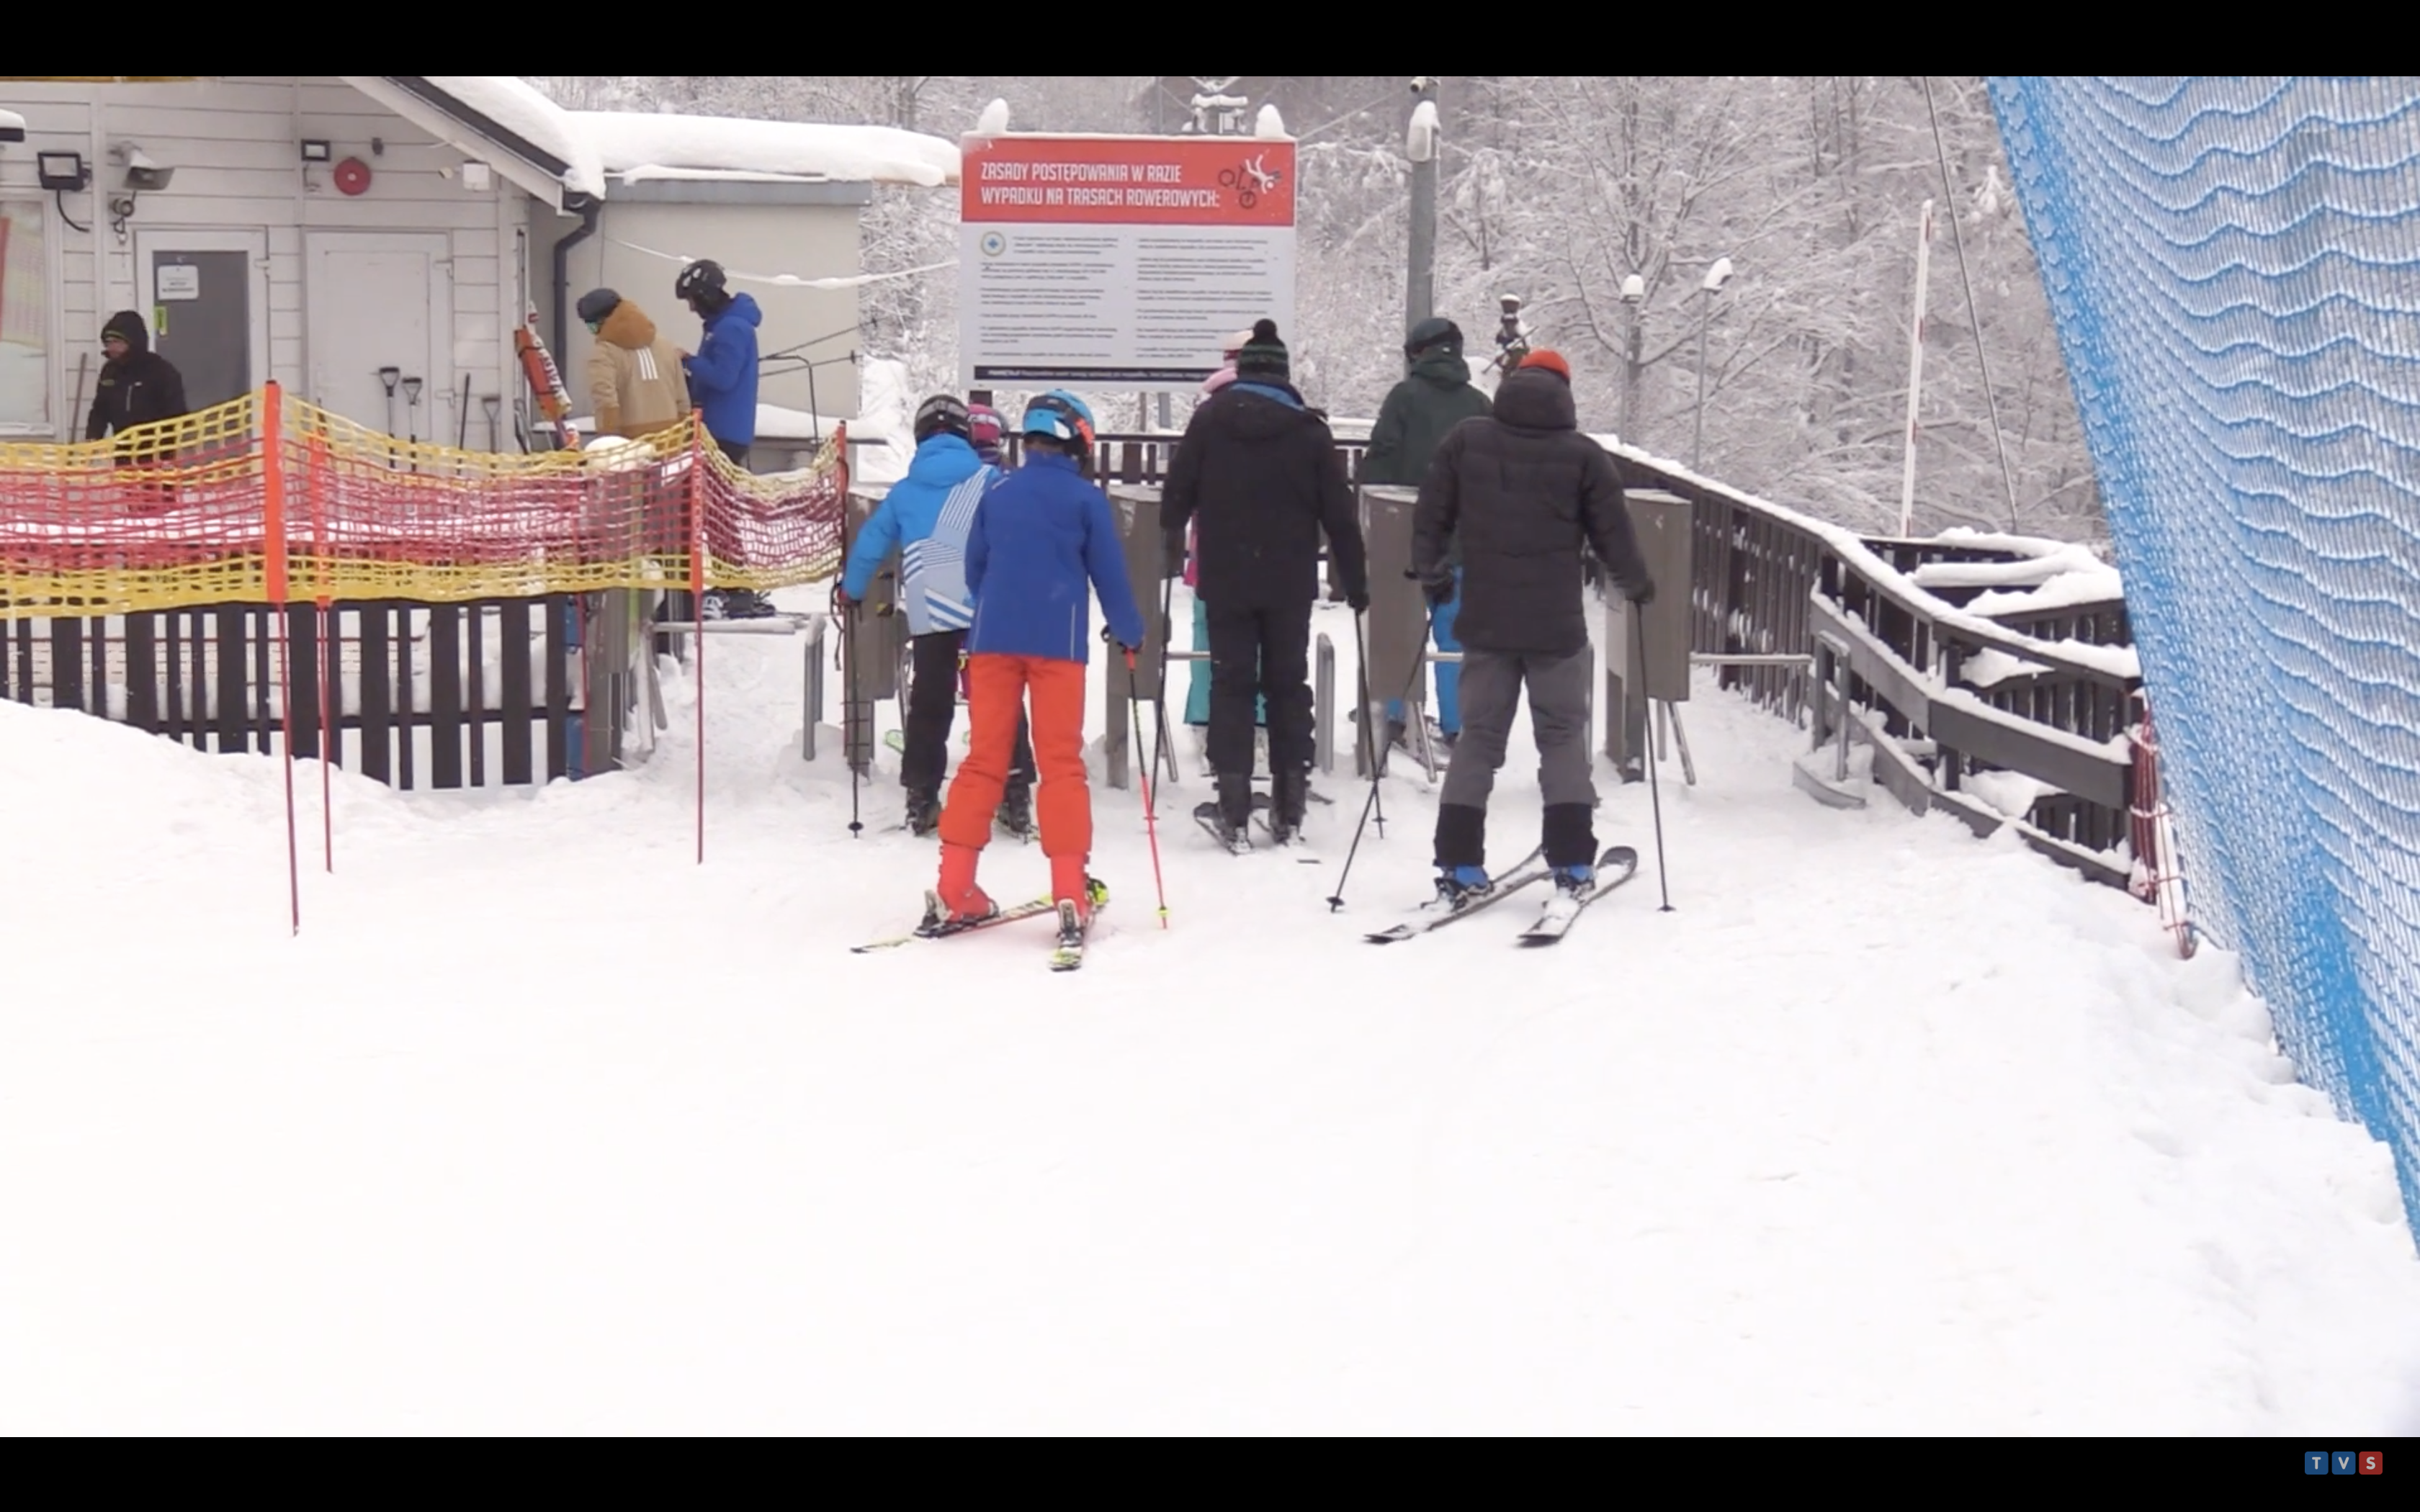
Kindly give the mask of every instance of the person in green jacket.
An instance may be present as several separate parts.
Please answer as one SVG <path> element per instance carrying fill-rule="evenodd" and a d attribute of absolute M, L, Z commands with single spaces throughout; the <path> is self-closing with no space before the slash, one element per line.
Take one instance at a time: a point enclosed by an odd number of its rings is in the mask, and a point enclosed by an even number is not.
<path fill-rule="evenodd" d="M 1490 415 L 1493 408 L 1486 394 L 1470 382 L 1461 330 L 1451 320 L 1434 316 L 1414 325 L 1404 347 L 1409 372 L 1389 393 L 1373 426 L 1362 468 L 1361 482 L 1417 487 L 1424 481 L 1433 456 L 1447 435 L 1466 419 Z M 1458 663 L 1435 664 L 1436 721 L 1448 748 L 1459 736 Z M 1458 596 L 1435 610 L 1432 632 L 1438 652 L 1459 652 L 1461 647 L 1453 633 Z M 1404 711 L 1401 700 L 1388 702 L 1388 744 L 1404 744 L 1405 737 Z M 1461 571 L 1459 542 L 1450 542 L 1448 559 L 1459 586 Z"/>

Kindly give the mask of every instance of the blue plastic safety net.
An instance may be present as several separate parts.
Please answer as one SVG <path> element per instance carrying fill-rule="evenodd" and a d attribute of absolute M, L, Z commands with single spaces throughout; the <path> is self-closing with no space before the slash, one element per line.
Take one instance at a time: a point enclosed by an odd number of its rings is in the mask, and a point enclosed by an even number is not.
<path fill-rule="evenodd" d="M 2420 1227 L 2420 79 L 1993 78 L 1992 96 L 2075 390 L 2124 578 L 2195 914 L 2211 935 L 2237 950 L 2304 1076 L 2395 1149 L 2409 1220 Z"/>

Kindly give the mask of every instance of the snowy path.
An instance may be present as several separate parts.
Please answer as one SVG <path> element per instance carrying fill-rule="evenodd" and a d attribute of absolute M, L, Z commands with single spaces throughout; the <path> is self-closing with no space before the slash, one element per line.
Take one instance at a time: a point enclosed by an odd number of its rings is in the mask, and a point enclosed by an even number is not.
<path fill-rule="evenodd" d="M 1640 847 L 1644 872 L 1552 952 L 1512 947 L 1528 903 L 1383 950 L 1357 933 L 1424 890 L 1430 799 L 1399 780 L 1336 917 L 1325 907 L 1360 802 L 1342 773 L 1312 822 L 1323 865 L 1218 855 L 1186 817 L 1201 782 L 1164 795 L 1171 930 L 1156 930 L 1138 803 L 1097 785 L 1096 866 L 1117 894 L 1083 973 L 1045 973 L 1043 923 L 860 958 L 845 947 L 912 919 L 933 851 L 896 833 L 848 840 L 845 769 L 795 760 L 796 645 L 722 639 L 709 648 L 709 864 L 692 866 L 686 711 L 654 768 L 528 797 L 402 797 L 338 776 L 336 876 L 305 871 L 303 936 L 287 938 L 280 768 L 252 758 L 201 758 L 88 718 L 0 706 L 0 815 L 14 865 L 0 1031 L 0 1432 L 1151 1431 L 2302 1434 L 2420 1427 L 2420 1278 L 2385 1151 L 2292 1081 L 2222 952 L 2177 963 L 2147 909 L 1947 821 L 1823 810 L 1789 785 L 1799 734 L 1704 687 L 1687 711 L 1702 783 L 1663 791 L 1676 912 L 1659 915 L 1646 788 L 1608 786 L 1599 833 Z M 1526 851 L 1538 815 L 1526 735 L 1500 780 L 1496 859 Z M 1004 899 L 1040 888 L 1042 857 L 994 849 L 986 878 Z M 305 863 L 316 866 L 318 770 L 301 767 Z M 867 790 L 870 825 L 894 822 L 896 787 Z"/>

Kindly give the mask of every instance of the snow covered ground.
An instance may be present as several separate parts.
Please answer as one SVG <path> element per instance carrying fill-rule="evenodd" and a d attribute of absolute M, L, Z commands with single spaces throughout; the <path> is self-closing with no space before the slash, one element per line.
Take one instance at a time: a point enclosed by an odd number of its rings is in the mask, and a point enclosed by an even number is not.
<path fill-rule="evenodd" d="M 798 644 L 730 635 L 707 646 L 708 860 L 694 866 L 689 695 L 651 768 L 528 795 L 404 795 L 335 773 L 336 873 L 317 872 L 318 769 L 300 766 L 304 931 L 287 935 L 282 767 L 258 758 L 199 756 L 88 717 L 0 705 L 0 817 L 14 862 L 0 1025 L 0 1432 L 847 1432 L 855 1431 L 2336 1434 L 2420 1429 L 2420 1275 L 2385 1150 L 2294 1082 L 2224 952 L 2179 963 L 2149 909 L 1945 820 L 1823 810 L 1790 784 L 1801 735 L 1704 686 L 1686 709 L 1701 784 L 1662 786 L 1674 913 L 1659 914 L 1647 788 L 1607 786 L 1600 834 L 1637 844 L 1648 867 L 1550 952 L 1514 949 L 1527 904 L 1384 949 L 1357 937 L 1424 891 L 1430 799 L 1416 779 L 1388 782 L 1387 837 L 1366 841 L 1340 916 L 1326 909 L 1361 796 L 1342 772 L 1313 816 L 1316 863 L 1218 854 L 1187 817 L 1201 781 L 1163 795 L 1170 929 L 1157 929 L 1139 802 L 1097 784 L 1096 869 L 1116 894 L 1082 973 L 1047 974 L 1041 922 L 861 958 L 845 947 L 911 922 L 935 854 L 899 832 L 892 780 L 863 793 L 866 836 L 851 841 L 845 768 L 797 759 Z M 1539 813 L 1526 736 L 1500 780 L 1496 858 L 1526 851 Z M 1003 899 L 1041 888 L 1042 856 L 995 847 L 985 876 Z M 1321 610 L 1347 662 L 1350 621 Z"/>

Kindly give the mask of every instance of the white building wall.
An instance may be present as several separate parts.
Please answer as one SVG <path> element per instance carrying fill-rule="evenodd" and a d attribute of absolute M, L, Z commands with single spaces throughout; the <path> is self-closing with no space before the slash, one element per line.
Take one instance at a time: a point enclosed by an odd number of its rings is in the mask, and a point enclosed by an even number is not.
<path fill-rule="evenodd" d="M 113 309 L 152 307 L 138 290 L 133 233 L 171 229 L 261 230 L 268 249 L 270 377 L 307 398 L 309 358 L 304 236 L 315 229 L 445 234 L 451 244 L 453 370 L 429 382 L 435 421 L 450 437 L 463 374 L 473 377 L 472 435 L 484 430 L 476 394 L 503 393 L 513 409 L 525 394 L 511 345 L 516 292 L 516 230 L 559 218 L 497 176 L 487 192 L 467 191 L 458 171 L 464 156 L 331 77 L 248 77 L 153 85 L 0 84 L 0 101 L 28 117 L 29 141 L 0 148 L 0 195 L 37 197 L 43 206 L 55 297 L 50 356 L 53 434 L 81 434 L 81 415 L 66 415 L 78 355 L 89 353 L 98 373 L 98 324 Z M 112 229 L 107 205 L 124 172 L 107 157 L 111 143 L 130 141 L 177 170 L 169 190 L 139 196 L 123 238 Z M 87 230 L 68 227 L 52 197 L 36 188 L 36 150 L 80 150 L 94 176 L 88 191 L 65 195 L 65 209 Z M 357 156 L 373 170 L 366 193 L 348 197 L 334 187 L 330 167 L 299 161 L 302 139 L 328 139 L 335 161 Z M 544 304 L 543 268 L 535 295 Z"/>

